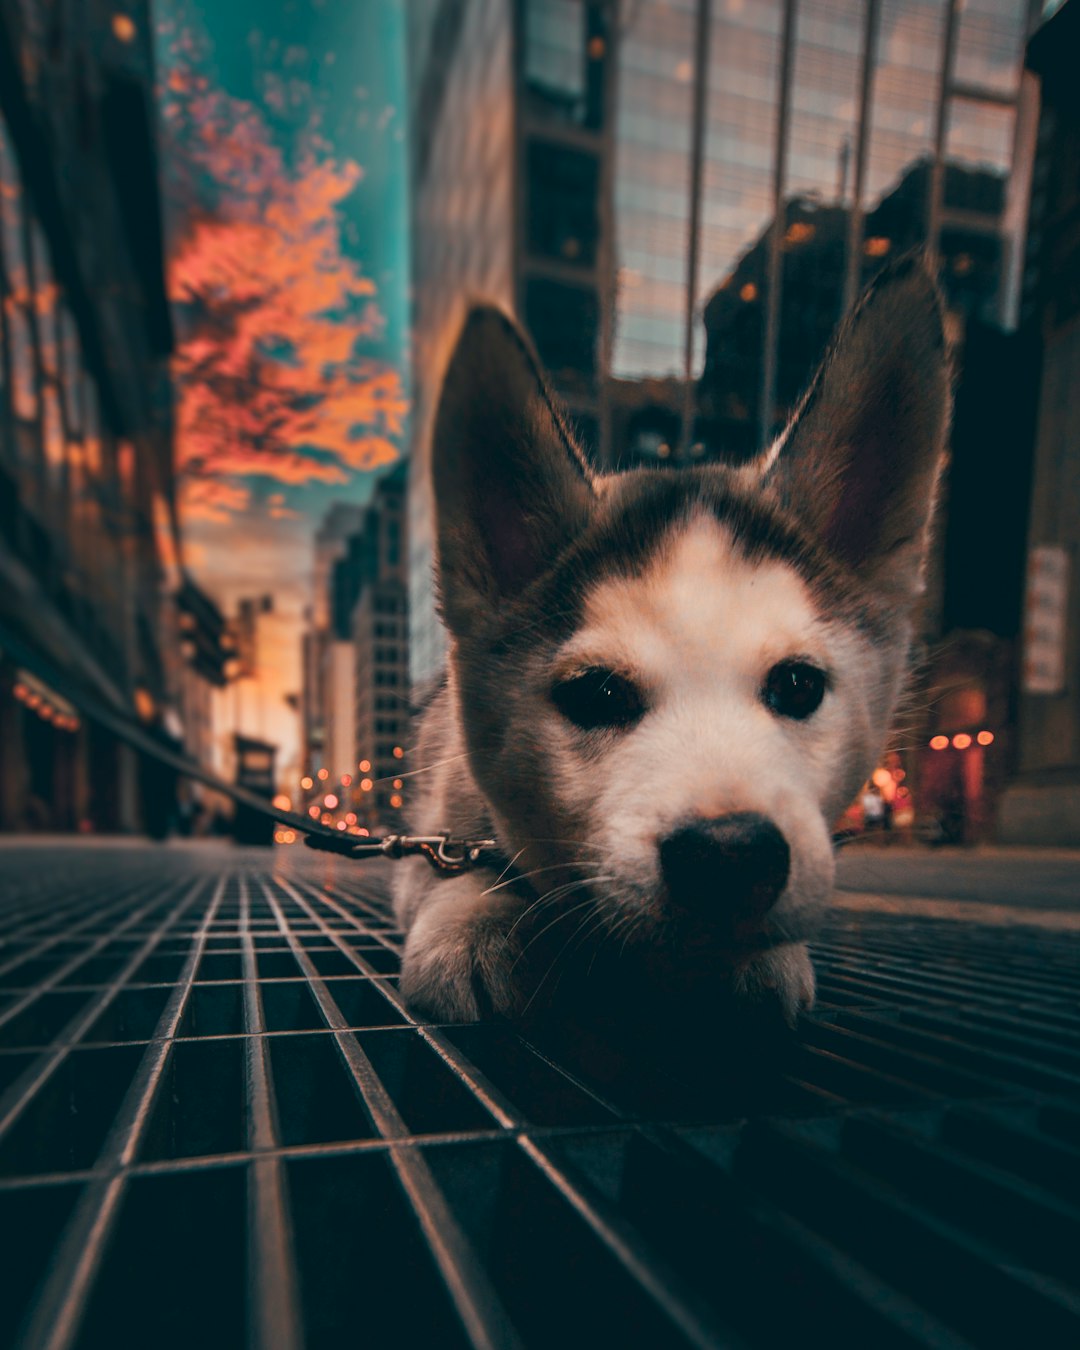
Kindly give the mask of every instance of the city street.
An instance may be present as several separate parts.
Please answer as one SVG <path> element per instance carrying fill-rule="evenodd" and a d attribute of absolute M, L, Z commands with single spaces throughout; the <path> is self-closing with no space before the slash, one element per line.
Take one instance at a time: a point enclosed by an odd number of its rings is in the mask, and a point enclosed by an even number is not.
<path fill-rule="evenodd" d="M 227 845 L 22 840 L 0 843 L 0 1227 L 20 1235 L 0 1316 L 2 1346 L 298 1347 L 342 1345 L 361 1323 L 370 1344 L 501 1346 L 610 1343 L 621 1346 L 778 1347 L 815 1328 L 835 1347 L 1075 1346 L 1080 1338 L 1080 1291 L 1074 1262 L 1080 1231 L 1080 939 L 1067 904 L 1075 860 L 1063 855 L 851 853 L 841 868 L 845 886 L 815 948 L 819 1002 L 792 1037 L 759 1039 L 744 1027 L 686 1017 L 647 1042 L 568 1025 L 518 1031 L 507 1025 L 439 1026 L 417 1020 L 397 995 L 398 938 L 385 913 L 386 862 L 369 867 L 291 847 L 271 852 Z M 410 1298 L 389 1298 L 408 1265 Z"/>
<path fill-rule="evenodd" d="M 0 1231 L 5 1241 L 0 1350 L 596 1350 L 1001 1350 L 1080 1348 L 1080 609 L 1080 221 L 1080 0 L 519 0 L 386 0 L 382 3 L 0 0 Z"/>

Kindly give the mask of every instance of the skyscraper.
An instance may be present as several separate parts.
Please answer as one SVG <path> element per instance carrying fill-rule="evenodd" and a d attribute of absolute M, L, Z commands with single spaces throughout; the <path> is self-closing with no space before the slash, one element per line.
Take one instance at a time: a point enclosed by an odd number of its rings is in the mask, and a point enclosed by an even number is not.
<path fill-rule="evenodd" d="M 1080 37 L 1080 3 L 1068 0 L 1030 40 L 1028 68 L 1041 82 L 1041 112 L 1031 196 L 1031 225 L 1023 288 L 1022 330 L 1031 334 L 1041 359 L 1036 385 L 1038 404 L 1034 475 L 1028 531 L 1028 556 L 1015 780 L 1005 796 L 1002 815 L 1003 836 L 1008 842 L 1080 845 L 1080 614 L 1077 560 L 1080 553 L 1080 276 L 1080 105 L 1076 91 L 1075 57 Z"/>
<path fill-rule="evenodd" d="M 439 376 L 466 299 L 482 297 L 520 314 L 589 447 L 600 441 L 614 260 L 610 225 L 612 4 L 590 0 L 508 3 L 504 0 L 419 0 L 410 5 L 408 30 L 412 159 L 414 342 L 415 384 L 409 508 L 412 679 L 420 684 L 438 670 L 446 642 L 434 615 L 429 440 Z"/>
<path fill-rule="evenodd" d="M 957 290 L 965 267 L 984 281 L 988 254 L 994 281 L 979 300 L 979 318 L 1011 323 L 1029 158 L 1020 77 L 1030 0 L 531 0 L 413 0 L 410 10 L 415 365 L 417 392 L 410 510 L 414 680 L 431 675 L 443 651 L 432 606 L 428 436 L 441 365 L 461 297 L 481 293 L 515 311 L 531 335 L 593 454 L 616 463 L 626 447 L 613 444 L 612 400 L 638 405 L 621 382 L 651 379 L 661 405 L 651 423 L 643 406 L 633 418 L 662 453 L 691 457 L 731 447 L 703 445 L 694 423 L 694 394 L 706 358 L 702 317 L 710 295 L 754 253 L 761 275 L 739 281 L 740 355 L 755 396 L 736 409 L 742 454 L 762 446 L 787 405 L 784 324 L 806 320 L 805 307 L 784 305 L 785 288 L 815 292 L 814 331 L 800 345 L 820 347 L 870 269 L 901 250 L 900 236 L 877 232 L 886 204 L 917 179 L 921 193 L 905 243 L 930 245 L 955 259 Z M 957 198 L 951 187 L 978 179 L 986 199 Z M 953 247 L 957 231 L 973 246 Z"/>

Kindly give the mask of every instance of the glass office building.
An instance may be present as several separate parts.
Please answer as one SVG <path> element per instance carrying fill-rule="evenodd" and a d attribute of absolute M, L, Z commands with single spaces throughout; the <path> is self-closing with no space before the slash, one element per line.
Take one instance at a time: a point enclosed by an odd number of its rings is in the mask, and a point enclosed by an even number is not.
<path fill-rule="evenodd" d="M 778 427 L 838 319 L 871 274 L 903 249 L 927 243 L 942 254 L 948 294 L 956 312 L 1008 323 L 1027 191 L 1021 88 L 1023 46 L 1033 15 L 1027 0 L 494 0 L 412 0 L 409 29 L 413 168 L 413 232 L 416 401 L 410 519 L 414 681 L 434 673 L 444 650 L 432 604 L 427 438 L 441 364 L 461 297 L 481 293 L 513 309 L 529 331 L 593 454 L 609 464 L 639 457 L 751 453 Z M 613 444 L 619 400 L 632 402 L 640 445 Z M 652 425 L 638 392 L 645 380 L 658 405 Z"/>
<path fill-rule="evenodd" d="M 688 309 L 693 343 L 688 372 L 700 376 L 704 360 L 702 319 L 709 297 L 735 275 L 743 258 L 760 244 L 773 253 L 761 282 L 746 280 L 743 305 L 764 305 L 760 319 L 743 336 L 757 346 L 762 379 L 776 372 L 783 290 L 790 258 L 821 233 L 836 235 L 836 248 L 820 251 L 820 267 L 840 273 L 822 280 L 835 298 L 834 323 L 865 277 L 867 259 L 886 259 L 896 241 L 866 232 L 865 223 L 919 166 L 932 166 L 923 193 L 920 241 L 935 244 L 953 227 L 1001 239 L 1007 185 L 1017 159 L 1017 105 L 1030 6 L 1023 0 L 752 0 L 644 0 L 623 6 L 615 138 L 617 313 L 611 373 L 624 378 L 688 374 L 686 343 Z M 973 170 L 1000 185 L 984 184 L 983 201 L 954 208 L 932 168 L 937 163 Z M 694 194 L 694 97 L 701 80 L 700 193 Z M 688 276 L 695 208 L 698 261 L 694 278 Z M 1009 297 L 996 288 L 987 306 L 1003 315 Z M 770 263 L 776 283 L 774 323 L 768 323 Z M 708 61 L 694 60 L 704 30 Z M 775 420 L 761 408 L 758 423 Z M 822 231 L 811 214 L 820 208 Z"/>

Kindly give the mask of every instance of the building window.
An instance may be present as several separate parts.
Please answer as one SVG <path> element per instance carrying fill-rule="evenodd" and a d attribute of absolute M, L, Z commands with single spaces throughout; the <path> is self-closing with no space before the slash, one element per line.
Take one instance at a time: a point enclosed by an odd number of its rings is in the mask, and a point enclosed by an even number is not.
<path fill-rule="evenodd" d="M 596 351 L 599 320 L 599 307 L 596 292 L 590 288 L 535 277 L 527 280 L 525 297 L 525 319 L 542 361 L 554 377 L 567 384 L 591 384 L 596 372 Z"/>
<path fill-rule="evenodd" d="M 525 27 L 525 79 L 534 98 L 555 113 L 574 122 L 584 122 L 586 86 L 586 49 L 585 6 L 582 0 L 528 0 Z"/>
<path fill-rule="evenodd" d="M 594 153 L 543 141 L 531 140 L 527 149 L 528 220 L 528 245 L 533 254 L 588 268 L 595 264 L 599 231 L 597 204 L 599 184 L 599 160 Z"/>

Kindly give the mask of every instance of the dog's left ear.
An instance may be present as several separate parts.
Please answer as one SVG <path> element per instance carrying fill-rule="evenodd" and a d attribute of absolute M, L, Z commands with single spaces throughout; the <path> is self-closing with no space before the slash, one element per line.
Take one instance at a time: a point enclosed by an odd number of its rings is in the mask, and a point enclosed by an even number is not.
<path fill-rule="evenodd" d="M 435 422 L 432 457 L 438 548 L 438 577 L 442 612 L 450 630 L 459 636 L 490 620 L 491 615 L 551 566 L 560 552 L 583 530 L 594 500 L 592 477 L 546 385 L 527 342 L 509 318 L 491 306 L 479 306 L 470 311 L 457 342 L 444 381 Z"/>
<path fill-rule="evenodd" d="M 883 272 L 845 324 L 764 476 L 788 509 L 803 518 L 832 555 L 888 591 L 906 598 L 919 593 L 938 477 L 942 467 L 951 407 L 951 378 L 939 291 L 920 256 L 909 256 Z"/>

